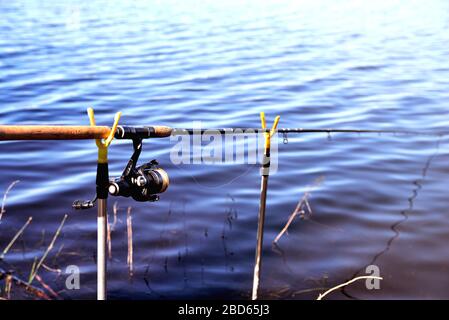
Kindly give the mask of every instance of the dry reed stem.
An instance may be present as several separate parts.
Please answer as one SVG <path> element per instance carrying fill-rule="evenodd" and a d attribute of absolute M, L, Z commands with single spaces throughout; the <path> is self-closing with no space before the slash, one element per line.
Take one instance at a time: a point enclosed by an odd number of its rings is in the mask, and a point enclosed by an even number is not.
<path fill-rule="evenodd" d="M 0 260 L 3 260 L 4 258 L 4 257 L 16 241 L 24 231 L 29 224 L 31 223 L 32 219 L 30 216 L 26 222 L 16 234 L 10 242 L 3 251 L 1 255 L 0 256 Z"/>
<path fill-rule="evenodd" d="M 9 192 L 16 184 L 20 182 L 20 180 L 15 180 L 17 181 L 14 181 L 9 185 L 4 194 L 4 195 L 1 208 L 0 211 L 0 220 L 1 220 L 3 215 L 6 211 L 5 208 L 7 196 Z"/>
<path fill-rule="evenodd" d="M 47 248 L 44 254 L 37 265 L 36 266 L 33 273 L 30 276 L 29 284 L 31 284 L 31 283 L 37 274 L 38 271 L 41 266 L 46 258 L 48 254 L 52 249 L 56 240 L 59 235 L 64 224 L 68 216 L 69 215 L 65 214 L 62 220 L 60 225 L 57 230 L 51 242 Z"/>
<path fill-rule="evenodd" d="M 10 297 L 12 285 L 12 276 L 11 274 L 7 274 L 5 280 L 5 287 L 4 292 L 7 300 L 9 300 L 11 296 Z"/>
<path fill-rule="evenodd" d="M 31 268 L 29 276 L 29 282 L 35 270 L 37 263 L 37 257 L 35 257 L 32 265 Z"/>
<path fill-rule="evenodd" d="M 127 263 L 129 267 L 129 274 L 131 278 L 133 274 L 133 241 L 132 228 L 132 224 L 131 207 L 128 207 L 127 214 L 127 230 L 128 246 L 128 250 Z"/>
<path fill-rule="evenodd" d="M 322 300 L 327 294 L 331 293 L 331 292 L 348 285 L 358 280 L 365 279 L 374 279 L 383 280 L 383 278 L 382 277 L 374 276 L 359 276 L 342 284 L 336 286 L 328 290 L 322 294 L 319 294 L 319 295 L 316 300 Z"/>
<path fill-rule="evenodd" d="M 308 199 L 310 196 L 312 189 L 313 189 L 320 185 L 324 179 L 324 176 L 321 176 L 314 181 L 313 185 L 308 187 L 308 188 L 298 203 L 295 209 L 291 215 L 290 215 L 288 220 L 286 224 L 279 234 L 277 235 L 273 241 L 275 245 L 280 239 L 288 230 L 289 227 L 295 218 L 299 215 L 305 215 L 306 213 L 306 209 L 309 214 L 312 214 L 312 210 L 308 201 Z"/>
<path fill-rule="evenodd" d="M 55 298 L 60 299 L 60 296 L 47 284 L 43 281 L 41 277 L 37 274 L 36 276 L 36 280 L 42 285 L 42 287 L 46 289 L 49 293 L 55 297 Z"/>
<path fill-rule="evenodd" d="M 108 255 L 108 259 L 112 259 L 112 248 L 111 231 L 111 225 L 109 221 L 109 219 L 107 219 L 107 237 Z"/>
<path fill-rule="evenodd" d="M 118 219 L 117 220 L 118 208 L 118 203 L 119 202 L 115 201 L 113 207 L 113 217 L 114 215 L 112 226 L 112 230 L 115 230 L 115 227 L 117 223 Z"/>

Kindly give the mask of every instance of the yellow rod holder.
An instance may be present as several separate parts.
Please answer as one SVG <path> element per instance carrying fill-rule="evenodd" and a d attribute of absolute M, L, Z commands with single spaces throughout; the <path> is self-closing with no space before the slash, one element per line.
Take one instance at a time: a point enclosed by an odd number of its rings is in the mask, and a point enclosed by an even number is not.
<path fill-rule="evenodd" d="M 270 148 L 271 137 L 273 136 L 276 131 L 280 118 L 279 114 L 275 119 L 272 127 L 271 128 L 268 132 L 266 131 L 264 132 L 265 142 L 265 155 L 269 156 L 269 153 L 268 155 L 266 154 L 267 152 Z M 266 130 L 266 124 L 265 113 L 261 111 L 260 116 L 262 128 L 262 129 Z"/>
<path fill-rule="evenodd" d="M 108 148 L 111 143 L 113 139 L 118 126 L 118 123 L 120 119 L 122 113 L 121 112 L 117 112 L 114 118 L 114 122 L 108 137 L 105 139 L 95 139 L 96 144 L 98 148 L 98 162 L 101 163 L 107 163 L 107 154 Z M 88 108 L 87 110 L 91 126 L 96 126 L 95 116 L 94 115 L 94 111 L 92 108 Z"/>

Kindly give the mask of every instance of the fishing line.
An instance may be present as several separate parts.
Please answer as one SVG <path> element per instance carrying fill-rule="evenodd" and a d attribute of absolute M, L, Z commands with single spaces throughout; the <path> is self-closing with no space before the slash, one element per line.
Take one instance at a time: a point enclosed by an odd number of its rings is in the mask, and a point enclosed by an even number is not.
<path fill-rule="evenodd" d="M 191 174 L 186 170 L 184 170 L 181 166 L 174 164 L 173 164 L 175 167 L 184 172 L 199 186 L 202 188 L 207 189 L 216 189 L 232 184 L 232 183 L 240 178 L 245 176 L 249 174 L 253 168 L 257 167 L 259 165 L 255 164 L 249 165 L 247 169 L 244 172 L 233 178 L 229 181 L 225 183 L 210 186 L 202 184 L 196 177 Z"/>
<path fill-rule="evenodd" d="M 426 161 L 423 169 L 422 170 L 421 179 L 415 179 L 412 184 L 416 186 L 412 191 L 412 195 L 408 199 L 409 204 L 408 208 L 401 210 L 400 214 L 402 215 L 402 218 L 389 227 L 395 234 L 388 240 L 384 249 L 379 252 L 372 258 L 370 262 L 360 269 L 354 273 L 351 279 L 356 277 L 361 271 L 365 270 L 367 266 L 372 265 L 384 254 L 389 251 L 394 241 L 399 237 L 400 233 L 398 227 L 409 219 L 409 215 L 408 212 L 413 210 L 414 202 L 418 196 L 418 191 L 422 189 L 423 185 L 422 183 L 425 181 L 427 174 L 432 162 L 436 157 L 440 150 L 440 145 L 441 139 L 438 139 L 436 143 L 434 153 L 430 155 Z M 358 300 L 353 296 L 346 292 L 346 286 L 340 291 L 349 298 Z"/>

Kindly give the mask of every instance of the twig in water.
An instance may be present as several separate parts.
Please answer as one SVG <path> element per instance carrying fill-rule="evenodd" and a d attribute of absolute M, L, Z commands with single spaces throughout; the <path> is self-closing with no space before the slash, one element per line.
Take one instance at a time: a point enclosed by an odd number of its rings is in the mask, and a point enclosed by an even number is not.
<path fill-rule="evenodd" d="M 7 196 L 9 192 L 16 184 L 20 182 L 20 180 L 15 180 L 17 181 L 14 181 L 9 185 L 4 194 L 4 195 L 1 208 L 0 211 L 0 220 L 1 220 L 4 213 L 6 212 L 5 207 Z"/>
<path fill-rule="evenodd" d="M 49 267 L 49 266 L 44 263 L 43 262 L 42 267 L 48 271 L 55 273 L 59 274 L 58 275 L 62 273 L 62 270 L 61 269 L 57 269 Z"/>
<path fill-rule="evenodd" d="M 307 212 L 310 216 L 312 214 L 312 210 L 308 201 L 308 199 L 311 193 L 312 189 L 313 189 L 320 185 L 324 179 L 324 175 L 316 179 L 313 185 L 308 188 L 301 199 L 298 203 L 295 209 L 291 215 L 290 215 L 288 220 L 286 224 L 279 234 L 276 237 L 273 241 L 275 245 L 283 235 L 285 233 L 286 233 L 289 227 L 293 221 L 298 215 L 304 217 Z"/>
<path fill-rule="evenodd" d="M 131 207 L 128 207 L 127 214 L 127 229 L 128 247 L 128 251 L 127 262 L 129 269 L 129 274 L 131 278 L 133 275 L 133 243 L 132 228 L 132 224 Z"/>
<path fill-rule="evenodd" d="M 29 217 L 27 221 L 22 227 L 16 234 L 10 242 L 6 247 L 0 256 L 0 260 L 3 260 L 5 255 L 6 255 L 9 250 L 13 245 L 26 228 L 31 222 L 32 221 L 32 217 Z"/>
<path fill-rule="evenodd" d="M 64 224 L 68 216 L 69 215 L 65 214 L 62 220 L 60 225 L 57 230 L 51 242 L 46 250 L 44 254 L 30 276 L 29 283 L 30 285 L 31 283 L 37 274 L 41 266 L 46 258 L 48 254 L 52 249 L 56 240 L 59 235 Z"/>
<path fill-rule="evenodd" d="M 365 279 L 374 279 L 383 280 L 383 278 L 382 277 L 374 276 L 358 276 L 360 277 L 353 278 L 353 279 L 342 284 L 336 286 L 328 290 L 322 294 L 319 294 L 319 295 L 316 300 L 322 300 L 325 296 L 331 292 L 348 285 L 358 280 Z"/>
<path fill-rule="evenodd" d="M 302 207 L 298 205 L 294 212 L 291 214 L 286 224 L 279 234 L 276 237 L 273 241 L 273 244 L 277 244 L 277 243 L 282 236 L 283 234 L 287 232 L 288 228 L 293 221 L 296 216 L 302 214 L 300 215 L 305 214 L 305 211 L 301 210 L 297 210 L 301 208 Z M 302 206 L 302 201 L 301 204 Z"/>
<path fill-rule="evenodd" d="M 55 297 L 55 298 L 60 299 L 60 297 L 49 285 L 45 283 L 39 275 L 36 275 L 36 279 L 49 293 Z"/>

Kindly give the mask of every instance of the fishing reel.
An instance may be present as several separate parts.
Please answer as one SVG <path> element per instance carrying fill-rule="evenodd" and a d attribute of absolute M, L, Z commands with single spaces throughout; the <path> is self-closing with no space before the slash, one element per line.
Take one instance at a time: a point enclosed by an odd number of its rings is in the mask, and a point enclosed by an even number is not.
<path fill-rule="evenodd" d="M 167 172 L 161 168 L 155 159 L 138 167 L 136 166 L 142 149 L 142 139 L 136 137 L 133 141 L 134 152 L 120 177 L 110 179 L 109 184 L 105 186 L 110 195 L 115 196 L 132 197 L 135 201 L 144 202 L 151 202 L 159 200 L 159 194 L 165 192 L 169 185 L 169 178 Z M 73 203 L 72 207 L 78 210 L 94 208 L 97 197 L 93 200 L 83 201 L 78 200 Z M 106 168 L 104 177 L 108 176 Z M 97 173 L 97 184 L 98 186 L 98 171 Z M 97 195 L 99 191 L 97 186 Z"/>
<path fill-rule="evenodd" d="M 159 200 L 159 196 L 157 194 L 165 192 L 169 183 L 169 179 L 167 174 L 163 169 L 158 166 L 158 162 L 155 160 L 130 170 L 120 177 L 111 180 L 108 189 L 110 195 L 115 196 L 131 197 L 135 200 L 140 202 L 153 201 Z"/>
<path fill-rule="evenodd" d="M 132 197 L 135 201 L 144 202 L 148 201 L 151 202 L 160 200 L 158 194 L 165 192 L 167 190 L 169 183 L 169 178 L 167 172 L 161 168 L 156 160 L 153 160 L 138 167 L 136 167 L 138 159 L 140 155 L 142 147 L 142 139 L 133 139 L 134 152 L 120 177 L 114 178 L 110 180 L 108 190 L 110 195 L 115 196 Z"/>

